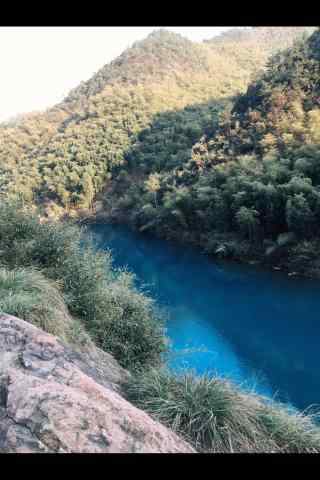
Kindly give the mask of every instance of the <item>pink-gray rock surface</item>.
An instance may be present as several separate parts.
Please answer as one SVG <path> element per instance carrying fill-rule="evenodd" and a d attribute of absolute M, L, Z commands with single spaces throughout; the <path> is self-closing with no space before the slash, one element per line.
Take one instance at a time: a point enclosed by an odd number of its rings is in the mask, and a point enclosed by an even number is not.
<path fill-rule="evenodd" d="M 175 434 L 132 405 L 122 397 L 119 385 L 125 378 L 128 373 L 117 364 L 113 357 L 97 349 L 85 352 L 72 350 L 57 339 L 26 322 L 8 315 L 0 315 L 0 452 L 30 453 L 34 452 L 137 453 L 193 453 L 193 448 Z"/>

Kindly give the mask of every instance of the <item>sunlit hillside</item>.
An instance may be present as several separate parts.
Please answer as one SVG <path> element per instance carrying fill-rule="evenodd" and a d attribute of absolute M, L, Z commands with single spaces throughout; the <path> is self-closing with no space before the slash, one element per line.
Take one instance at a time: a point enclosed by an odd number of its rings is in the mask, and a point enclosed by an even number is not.
<path fill-rule="evenodd" d="M 171 168 L 184 163 L 189 156 L 191 146 L 206 132 L 212 128 L 217 120 L 217 113 L 223 109 L 230 98 L 245 90 L 253 74 L 264 67 L 267 55 L 276 48 L 282 46 L 285 38 L 288 44 L 303 33 L 301 28 L 283 29 L 278 37 L 268 28 L 256 28 L 242 34 L 245 40 L 230 44 L 233 34 L 223 36 L 210 42 L 194 43 L 176 34 L 163 30 L 156 31 L 144 40 L 136 43 L 119 57 L 104 67 L 91 78 L 74 89 L 62 103 L 44 113 L 23 116 L 10 124 L 2 124 L 0 131 L 0 151 L 1 191 L 10 195 L 20 195 L 27 201 L 45 206 L 48 211 L 57 215 L 79 208 L 90 208 L 95 197 L 119 171 L 136 158 L 136 144 L 147 136 L 148 140 L 142 161 L 147 169 L 153 168 L 153 163 Z M 268 36 L 268 41 L 256 42 L 261 36 L 262 31 L 263 37 Z"/>

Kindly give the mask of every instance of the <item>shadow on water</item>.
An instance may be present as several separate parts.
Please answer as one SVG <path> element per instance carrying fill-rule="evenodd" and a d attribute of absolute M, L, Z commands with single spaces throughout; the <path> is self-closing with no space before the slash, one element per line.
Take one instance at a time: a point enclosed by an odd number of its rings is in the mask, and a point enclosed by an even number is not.
<path fill-rule="evenodd" d="M 256 267 L 227 263 L 215 262 L 193 249 L 174 245 L 152 237 L 134 232 L 122 226 L 94 225 L 90 227 L 98 248 L 111 248 L 115 266 L 126 266 L 137 275 L 137 286 L 141 288 L 147 285 L 147 289 L 160 304 L 168 309 L 169 317 L 167 328 L 175 350 L 169 365 L 176 370 L 186 367 L 194 369 L 198 373 L 213 372 L 231 379 L 250 389 L 254 388 L 258 392 L 289 402 L 301 409 L 320 402 L 319 340 L 320 336 L 320 282 L 290 278 L 278 272 L 263 271 Z M 183 352 L 187 348 L 196 349 L 200 347 L 203 351 Z"/>

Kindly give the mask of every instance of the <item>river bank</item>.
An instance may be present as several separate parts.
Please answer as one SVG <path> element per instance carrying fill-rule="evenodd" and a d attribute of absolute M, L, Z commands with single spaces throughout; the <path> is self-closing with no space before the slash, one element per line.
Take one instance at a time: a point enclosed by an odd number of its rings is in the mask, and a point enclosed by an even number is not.
<path fill-rule="evenodd" d="M 174 243 L 181 246 L 192 246 L 198 249 L 202 253 L 215 260 L 226 260 L 246 265 L 258 265 L 267 270 L 280 271 L 291 277 L 299 277 L 313 279 L 317 280 L 320 279 L 320 255 L 317 259 L 316 251 L 308 258 L 309 252 L 301 254 L 301 258 L 298 259 L 294 250 L 297 244 L 292 244 L 280 246 L 276 246 L 276 242 L 273 242 L 275 246 L 275 250 L 272 255 L 266 255 L 267 246 L 263 244 L 253 243 L 228 233 L 224 234 L 219 233 L 214 236 L 211 235 L 210 241 L 206 236 L 200 236 L 186 231 L 164 232 L 159 227 L 150 231 L 142 233 L 153 236 Z M 80 224 L 88 225 L 92 224 L 113 225 L 124 225 L 136 232 L 141 232 L 122 211 L 102 210 L 102 205 L 99 201 L 99 207 L 94 209 L 94 214 L 90 214 L 82 217 L 79 221 Z M 320 250 L 320 241 L 315 250 Z M 269 240 L 269 246 L 273 243 Z"/>

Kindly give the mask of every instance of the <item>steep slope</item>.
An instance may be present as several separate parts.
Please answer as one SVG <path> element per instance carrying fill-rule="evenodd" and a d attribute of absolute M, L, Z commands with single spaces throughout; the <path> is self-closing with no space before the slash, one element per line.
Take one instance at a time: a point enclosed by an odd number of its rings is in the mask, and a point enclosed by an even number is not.
<path fill-rule="evenodd" d="M 80 352 L 73 351 L 54 337 L 19 319 L 8 315 L 0 315 L 0 453 L 194 453 L 194 449 L 174 433 L 125 400 L 119 393 L 119 385 L 113 382 L 122 382 L 126 374 L 110 355 L 104 354 L 107 367 L 101 376 L 101 360 L 98 355 L 91 369 L 87 364 L 87 358 Z"/>
<path fill-rule="evenodd" d="M 164 168 L 171 169 L 184 162 L 189 157 L 191 146 L 206 132 L 214 127 L 218 112 L 222 110 L 229 97 L 245 90 L 253 72 L 264 65 L 266 56 L 270 49 L 266 41 L 264 55 L 248 47 L 248 42 L 239 45 L 238 55 L 231 54 L 233 45 L 228 54 L 223 50 L 224 41 L 195 44 L 175 33 L 159 30 L 127 50 L 117 59 L 104 67 L 91 79 L 72 91 L 64 102 L 42 114 L 38 114 L 18 120 L 16 124 L 2 125 L 0 129 L 0 161 L 1 177 L 0 188 L 4 195 L 21 195 L 25 200 L 43 205 L 57 216 L 81 208 L 90 208 L 95 197 L 119 172 L 131 165 L 136 168 L 138 177 L 153 169 L 156 164 L 159 171 Z M 146 145 L 146 152 L 136 158 L 141 143 Z M 299 29 L 296 33 L 290 32 L 288 42 L 301 33 Z M 278 44 L 282 43 L 287 33 L 283 32 Z M 250 40 L 251 47 L 259 29 Z M 252 57 L 252 61 L 243 60 Z M 163 159 L 159 164 L 158 157 Z"/>
<path fill-rule="evenodd" d="M 165 78 L 173 79 L 177 76 L 188 76 L 188 74 L 198 74 L 200 70 L 209 72 L 214 67 L 215 75 L 220 76 L 219 63 L 215 65 L 213 61 L 221 60 L 221 55 L 225 55 L 224 63 L 232 65 L 233 60 L 237 64 L 239 78 L 245 74 L 243 67 L 247 68 L 251 59 L 251 67 L 248 73 L 263 67 L 269 55 L 289 47 L 299 37 L 311 34 L 315 27 L 257 27 L 248 29 L 232 29 L 202 43 L 195 43 L 175 33 L 162 29 L 153 32 L 145 40 L 135 43 L 116 59 L 102 68 L 89 81 L 83 82 L 66 97 L 65 102 L 73 102 L 83 98 L 87 98 L 100 92 L 108 85 L 118 83 L 136 85 L 142 82 L 150 82 L 151 78 L 160 83 Z M 245 66 L 240 64 L 247 59 Z M 231 68 L 230 74 L 234 74 Z"/>
<path fill-rule="evenodd" d="M 302 40 L 286 51 L 273 56 L 268 63 L 266 72 L 250 85 L 246 93 L 238 96 L 232 109 L 221 117 L 219 127 L 194 145 L 189 161 L 171 172 L 152 173 L 147 183 L 140 186 L 140 190 L 132 188 L 133 206 L 130 213 L 131 221 L 142 229 L 152 229 L 162 235 L 184 237 L 204 246 L 208 251 L 238 258 L 262 258 L 311 273 L 319 273 L 318 254 L 319 250 L 320 180 L 319 170 L 320 146 L 320 59 L 319 52 L 320 32 L 319 28 L 308 40 Z"/>
<path fill-rule="evenodd" d="M 74 102 L 84 97 L 88 98 L 99 93 L 104 89 L 106 85 L 120 84 L 129 85 L 136 85 L 143 82 L 149 82 L 153 80 L 159 83 L 165 78 L 174 78 L 178 75 L 184 73 L 186 74 L 195 73 L 202 69 L 209 69 L 210 63 L 205 50 L 201 48 L 201 45 L 194 43 L 178 34 L 161 29 L 153 32 L 143 41 L 136 42 L 113 61 L 102 68 L 90 79 L 86 82 L 82 82 L 78 87 L 71 91 L 64 101 L 69 102 Z"/>

